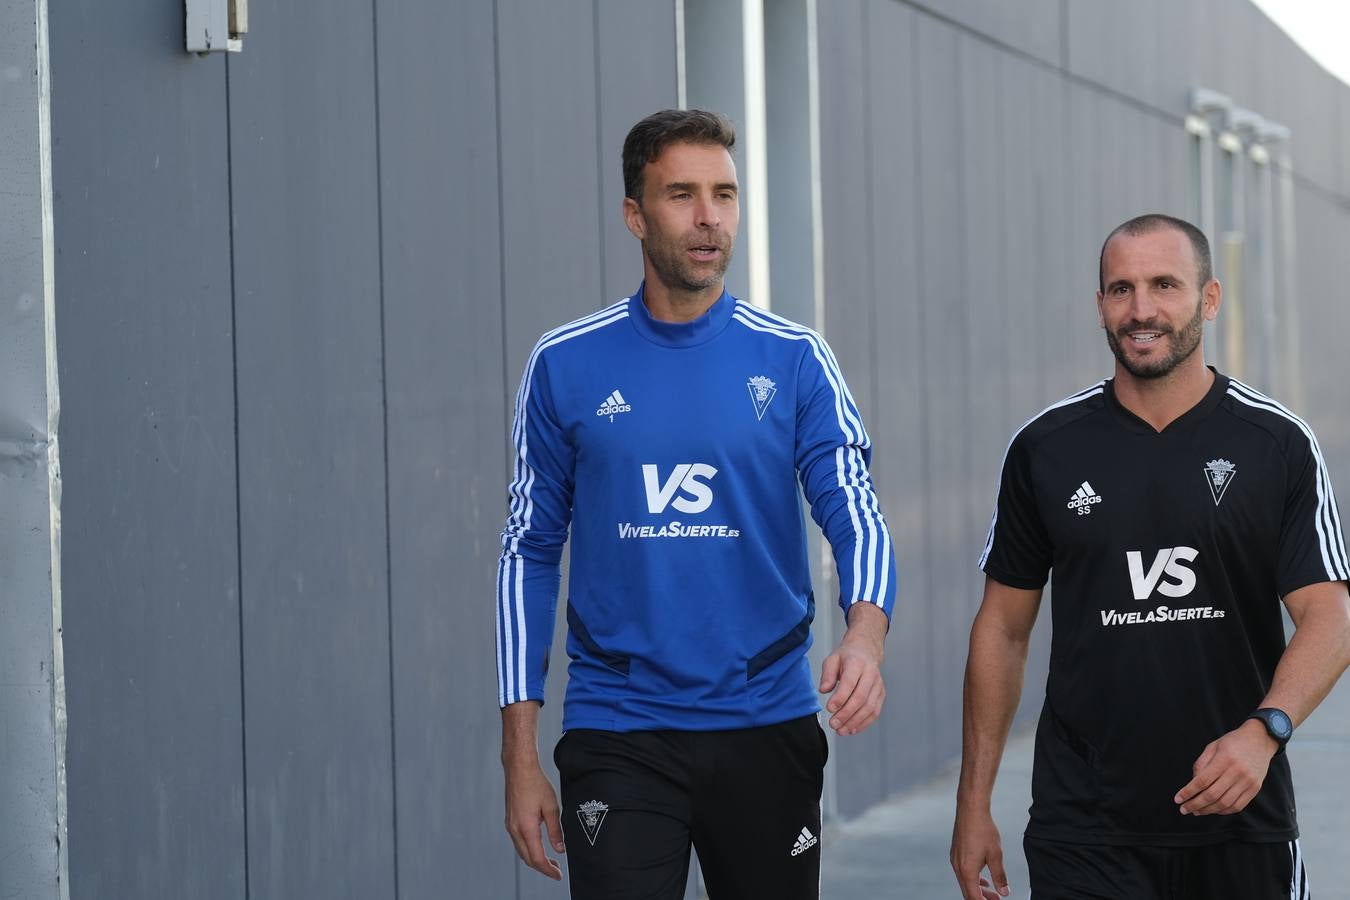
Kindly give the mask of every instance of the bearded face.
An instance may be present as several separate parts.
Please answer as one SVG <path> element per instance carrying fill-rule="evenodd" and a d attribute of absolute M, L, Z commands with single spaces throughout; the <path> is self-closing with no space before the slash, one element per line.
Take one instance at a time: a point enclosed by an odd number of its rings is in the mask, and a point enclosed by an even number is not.
<path fill-rule="evenodd" d="M 1143 379 L 1152 379 L 1166 376 L 1196 351 L 1202 342 L 1204 318 L 1202 300 L 1197 296 L 1194 314 L 1179 330 L 1157 318 L 1144 322 L 1133 320 L 1122 325 L 1115 330 L 1106 329 L 1107 343 L 1118 362 L 1133 376 Z M 1137 346 L 1161 342 L 1167 344 L 1162 353 L 1143 356 L 1126 352 L 1125 341 Z"/>

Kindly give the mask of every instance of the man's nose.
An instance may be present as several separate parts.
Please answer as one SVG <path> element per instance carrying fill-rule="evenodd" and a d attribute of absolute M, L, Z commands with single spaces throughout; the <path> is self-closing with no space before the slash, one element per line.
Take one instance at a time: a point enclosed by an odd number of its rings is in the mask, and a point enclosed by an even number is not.
<path fill-rule="evenodd" d="M 720 223 L 720 214 L 715 204 L 709 199 L 705 198 L 699 201 L 696 207 L 696 224 L 700 227 L 716 228 Z"/>
<path fill-rule="evenodd" d="M 1131 293 L 1131 316 L 1138 321 L 1148 321 L 1155 317 L 1159 306 L 1150 289 L 1146 286 L 1142 286 Z"/>

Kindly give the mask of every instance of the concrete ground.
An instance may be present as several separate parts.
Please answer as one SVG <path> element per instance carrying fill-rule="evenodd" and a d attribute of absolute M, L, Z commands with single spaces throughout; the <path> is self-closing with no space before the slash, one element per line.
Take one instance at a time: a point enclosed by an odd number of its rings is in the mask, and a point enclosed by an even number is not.
<path fill-rule="evenodd" d="M 933 900 L 959 897 L 948 861 L 956 781 L 955 766 L 930 782 L 878 806 L 857 819 L 825 828 L 822 900 L 880 900 Z M 1303 851 L 1315 900 L 1350 900 L 1350 867 L 1342 866 L 1350 855 L 1350 681 L 1345 680 L 1296 733 L 1289 750 L 1295 781 Z M 1013 736 L 1004 758 L 994 796 L 993 811 L 1002 835 L 1006 868 L 1013 898 L 1028 897 L 1028 881 L 1020 844 L 1030 802 L 1032 738 L 1030 731 Z"/>

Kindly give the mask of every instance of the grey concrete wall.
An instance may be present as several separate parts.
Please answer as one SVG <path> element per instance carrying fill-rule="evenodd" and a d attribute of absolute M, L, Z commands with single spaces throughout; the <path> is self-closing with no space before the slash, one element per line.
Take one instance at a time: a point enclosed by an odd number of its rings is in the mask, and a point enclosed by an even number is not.
<path fill-rule="evenodd" d="M 540 331 L 632 291 L 641 276 L 619 216 L 619 147 L 632 120 L 676 101 L 674 17 L 670 3 L 576 2 L 543 6 L 505 1 L 447 6 L 385 2 L 323 6 L 254 2 L 243 54 L 200 58 L 182 53 L 182 11 L 145 1 L 113 9 L 78 1 L 53 11 L 59 306 L 67 399 L 69 608 L 72 669 L 72 896 L 83 898 L 545 897 L 566 891 L 518 867 L 502 828 L 492 637 L 493 570 L 504 512 L 509 406 L 527 351 Z M 551 685 L 543 738 L 556 738 L 563 678 Z"/>
<path fill-rule="evenodd" d="M 65 604 L 70 716 L 70 890 L 76 898 L 561 897 L 566 891 L 519 865 L 503 832 L 492 636 L 493 573 L 505 503 L 510 405 L 528 350 L 541 331 L 629 293 L 641 278 L 638 250 L 620 221 L 619 145 L 637 117 L 677 102 L 674 0 L 281 3 L 255 0 L 243 54 L 200 58 L 182 53 L 182 10 L 159 2 L 71 0 L 52 9 L 57 328 L 64 399 Z M 838 353 L 876 443 L 875 474 L 896 541 L 901 597 L 888 647 L 889 710 L 874 730 L 836 744 L 830 801 L 846 816 L 925 777 L 959 752 L 961 663 L 982 580 L 974 568 L 1007 435 L 1044 406 L 1110 371 L 1092 303 L 1098 240 L 1113 224 L 1147 209 L 1191 215 L 1191 162 L 1182 122 L 1190 87 L 1211 86 L 1293 128 L 1305 404 L 1339 481 L 1350 484 L 1350 418 L 1344 417 L 1338 258 L 1350 232 L 1350 90 L 1317 70 L 1244 0 L 1133 4 L 938 0 L 819 0 L 818 15 L 823 329 Z M 774 308 L 810 322 L 816 316 L 810 211 L 806 2 L 765 5 Z M 740 106 L 738 18 L 717 35 L 720 5 L 685 0 L 689 100 Z M 561 718 L 561 629 L 540 733 L 546 761 Z M 1024 709 L 1037 706 L 1046 643 L 1038 636 Z M 0 322 L 11 314 L 8 266 L 0 268 Z M 732 292 L 746 292 L 743 257 L 731 273 Z M 22 720 L 6 706 L 0 736 Z M 0 806 L 0 836 L 18 814 Z M 23 247 L 6 231 L 0 253 Z"/>
<path fill-rule="evenodd" d="M 243 725 L 240 686 L 240 615 L 226 78 L 223 58 L 200 59 L 180 53 L 182 12 L 156 3 L 125 4 L 116 13 L 92 0 L 51 7 L 57 314 L 63 393 L 62 443 L 66 446 L 64 530 L 67 680 L 74 725 L 69 737 L 71 881 L 71 897 L 235 898 L 245 891 Z"/>
<path fill-rule="evenodd" d="M 58 900 L 65 895 L 62 846 L 64 839 L 64 698 L 60 675 L 60 472 L 56 433 L 59 404 L 55 381 L 49 377 L 56 349 L 48 339 L 52 303 L 50 265 L 52 251 L 48 64 L 45 2 L 6 0 L 0 3 L 0 166 L 0 896 Z"/>

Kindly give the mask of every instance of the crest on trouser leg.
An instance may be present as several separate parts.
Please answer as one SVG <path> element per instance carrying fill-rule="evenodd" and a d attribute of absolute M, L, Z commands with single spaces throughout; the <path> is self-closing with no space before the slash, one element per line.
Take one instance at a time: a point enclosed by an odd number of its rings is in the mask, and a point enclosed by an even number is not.
<path fill-rule="evenodd" d="M 594 846 L 599 832 L 609 808 L 607 804 L 594 800 L 583 802 L 577 811 L 577 815 L 586 836 L 591 846 Z"/>

